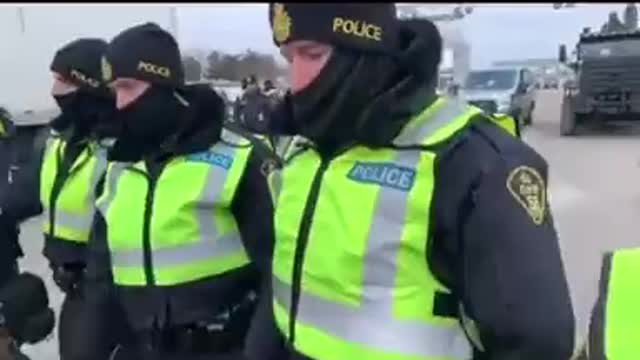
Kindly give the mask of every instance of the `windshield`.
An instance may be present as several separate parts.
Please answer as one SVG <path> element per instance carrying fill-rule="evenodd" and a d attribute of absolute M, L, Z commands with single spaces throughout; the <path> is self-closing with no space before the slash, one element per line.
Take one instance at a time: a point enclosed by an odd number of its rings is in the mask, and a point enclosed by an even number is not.
<path fill-rule="evenodd" d="M 513 70 L 489 70 L 487 71 L 472 71 L 468 76 L 465 85 L 465 89 L 470 90 L 507 90 L 515 87 L 517 71 Z"/>
<path fill-rule="evenodd" d="M 584 43 L 580 44 L 581 59 L 605 59 L 611 57 L 619 57 L 640 56 L 640 39 L 626 39 L 624 40 L 610 41 L 598 43 Z"/>

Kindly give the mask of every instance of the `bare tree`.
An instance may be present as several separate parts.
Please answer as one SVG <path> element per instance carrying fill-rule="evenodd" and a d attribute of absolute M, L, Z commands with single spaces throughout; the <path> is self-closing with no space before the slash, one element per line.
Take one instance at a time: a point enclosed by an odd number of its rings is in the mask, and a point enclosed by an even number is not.
<path fill-rule="evenodd" d="M 235 55 L 227 54 L 217 51 L 211 51 L 207 57 L 207 62 L 205 74 L 205 78 L 210 79 L 222 79 L 234 81 L 238 81 L 250 75 L 255 75 L 261 79 L 267 79 L 274 80 L 283 75 L 283 69 L 278 64 L 273 56 L 268 54 L 263 54 L 249 49 L 243 53 Z"/>

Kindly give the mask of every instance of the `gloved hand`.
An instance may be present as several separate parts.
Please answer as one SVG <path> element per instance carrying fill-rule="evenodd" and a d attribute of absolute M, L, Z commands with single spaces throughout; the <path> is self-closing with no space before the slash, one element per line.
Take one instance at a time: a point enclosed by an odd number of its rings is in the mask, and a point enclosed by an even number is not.
<path fill-rule="evenodd" d="M 67 264 L 63 265 L 52 265 L 53 277 L 54 281 L 62 291 L 68 294 L 78 291 L 80 287 L 80 283 L 84 277 L 84 273 L 85 269 L 84 264 Z"/>
<path fill-rule="evenodd" d="M 0 329 L 4 328 L 18 344 L 27 343 L 35 343 L 40 341 L 47 337 L 52 331 L 55 323 L 55 318 L 53 310 L 49 306 L 49 301 L 47 292 L 44 284 L 41 278 L 29 273 L 22 273 L 14 278 L 0 290 Z"/>

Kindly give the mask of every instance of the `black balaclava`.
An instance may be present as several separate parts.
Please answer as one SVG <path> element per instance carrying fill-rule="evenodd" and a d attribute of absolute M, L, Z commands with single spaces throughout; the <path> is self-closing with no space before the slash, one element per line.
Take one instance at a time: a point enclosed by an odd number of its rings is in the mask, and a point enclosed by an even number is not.
<path fill-rule="evenodd" d="M 275 42 L 280 45 L 295 39 L 314 40 L 332 44 L 334 48 L 333 54 L 315 80 L 306 88 L 295 94 L 287 96 L 272 118 L 275 127 L 283 133 L 300 134 L 314 141 L 321 152 L 331 153 L 343 146 L 353 143 L 360 143 L 375 147 L 388 145 L 411 117 L 417 109 L 407 103 L 418 101 L 422 109 L 434 97 L 435 89 L 420 90 L 433 86 L 432 62 L 438 62 L 431 53 L 442 49 L 428 46 L 426 37 L 417 34 L 408 24 L 396 19 L 393 4 L 366 4 L 370 7 L 357 7 L 364 4 L 328 4 L 322 10 L 312 9 L 326 14 L 317 21 L 316 28 L 309 26 L 310 9 L 296 4 L 280 4 L 279 10 L 271 6 L 272 24 Z M 331 11 L 357 23 L 377 24 L 381 31 L 380 41 L 365 42 L 362 37 L 355 38 L 331 31 Z M 290 30 L 277 29 L 278 17 L 287 17 Z M 285 41 L 283 35 L 277 32 L 289 34 Z M 430 69 L 423 69 L 422 64 Z"/>
<path fill-rule="evenodd" d="M 184 111 L 188 105 L 181 100 L 179 93 L 184 89 L 184 72 L 179 49 L 174 37 L 154 23 L 146 23 L 126 30 L 115 37 L 109 45 L 105 62 L 109 70 L 107 76 L 111 80 L 119 78 L 132 78 L 149 82 L 151 86 L 138 98 L 123 108 L 116 111 L 116 121 L 123 126 L 118 139 L 122 146 L 130 148 L 138 148 L 141 153 L 153 151 L 171 141 L 171 137 L 176 134 Z"/>
<path fill-rule="evenodd" d="M 99 129 L 107 125 L 112 120 L 113 112 L 115 107 L 114 98 L 102 80 L 101 67 L 101 59 L 106 52 L 107 44 L 103 39 L 83 38 L 74 41 L 66 45 L 56 52 L 49 69 L 58 73 L 71 83 L 79 88 L 75 91 L 62 95 L 53 96 L 61 111 L 60 115 L 51 121 L 50 125 L 58 132 L 74 139 L 83 139 L 89 136 L 101 136 Z"/>

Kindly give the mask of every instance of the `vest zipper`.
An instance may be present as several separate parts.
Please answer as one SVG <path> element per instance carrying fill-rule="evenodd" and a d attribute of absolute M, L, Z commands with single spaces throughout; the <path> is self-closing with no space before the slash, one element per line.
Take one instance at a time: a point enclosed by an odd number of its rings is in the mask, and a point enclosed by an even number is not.
<path fill-rule="evenodd" d="M 300 296 L 302 272 L 304 258 L 313 217 L 318 199 L 323 176 L 330 164 L 330 160 L 323 158 L 319 167 L 315 174 L 307 201 L 305 207 L 296 243 L 292 280 L 291 304 L 289 314 L 289 340 L 292 346 L 295 341 L 295 326 Z"/>
<path fill-rule="evenodd" d="M 152 252 L 150 238 L 150 229 L 153 210 L 153 203 L 155 190 L 157 182 L 156 179 L 148 178 L 149 184 L 148 192 L 146 198 L 143 231 L 143 244 L 144 264 L 146 280 L 148 285 L 155 285 L 155 278 L 153 273 Z"/>
<path fill-rule="evenodd" d="M 62 180 L 63 164 L 63 158 L 61 150 L 62 146 L 58 145 L 55 150 L 56 150 L 56 173 L 54 178 L 54 182 L 52 185 L 49 202 L 49 232 L 51 237 L 54 238 L 55 236 L 55 219 L 56 201 L 59 194 L 61 190 L 63 182 Z"/>
<path fill-rule="evenodd" d="M 155 279 L 153 271 L 152 252 L 150 235 L 151 219 L 153 215 L 153 209 L 155 190 L 157 182 L 157 179 L 149 176 L 145 174 L 149 184 L 148 192 L 146 196 L 143 227 L 143 258 L 146 281 L 148 285 L 155 285 Z"/>
<path fill-rule="evenodd" d="M 145 161 L 144 160 L 146 171 L 143 171 L 133 166 L 128 167 L 129 170 L 136 172 L 145 177 L 148 183 L 148 190 L 145 199 L 145 205 L 143 223 L 143 260 L 145 276 L 147 286 L 155 286 L 155 278 L 153 270 L 153 262 L 151 240 L 151 222 L 153 215 L 153 208 L 155 197 L 155 191 L 159 180 L 167 164 L 166 162 L 162 163 L 160 167 L 151 167 L 149 162 Z"/>

